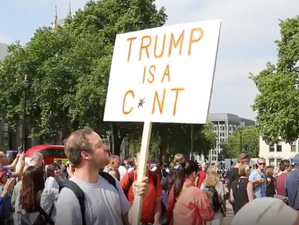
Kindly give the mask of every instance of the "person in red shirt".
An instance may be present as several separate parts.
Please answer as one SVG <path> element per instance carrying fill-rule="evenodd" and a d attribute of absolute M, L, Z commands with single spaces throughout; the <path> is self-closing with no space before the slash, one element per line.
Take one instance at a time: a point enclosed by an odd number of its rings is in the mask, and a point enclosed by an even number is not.
<path fill-rule="evenodd" d="M 201 188 L 201 186 L 203 182 L 206 177 L 206 164 L 207 163 L 203 162 L 201 164 L 201 171 L 199 173 L 197 181 L 197 187 L 200 188 Z"/>
<path fill-rule="evenodd" d="M 178 174 L 175 182 L 173 186 L 170 191 L 169 196 L 167 208 L 167 216 L 170 225 L 204 225 L 211 223 L 206 221 L 212 221 L 214 218 L 214 212 L 212 207 L 211 202 L 205 192 L 195 186 L 195 181 L 197 177 L 198 168 L 198 164 L 193 161 L 189 161 L 181 165 L 178 169 Z"/>
<path fill-rule="evenodd" d="M 149 224 L 151 223 L 155 225 L 161 225 L 161 203 L 162 189 L 160 183 L 160 179 L 157 173 L 149 171 L 150 165 L 149 161 L 147 165 L 148 188 L 148 193 L 144 196 L 143 200 L 142 211 L 140 221 L 143 224 Z M 120 184 L 130 203 L 132 205 L 134 200 L 133 185 L 137 178 L 137 169 L 128 173 L 121 179 Z M 138 168 L 139 156 L 140 156 L 138 152 L 135 162 L 137 168 Z"/>
<path fill-rule="evenodd" d="M 289 161 L 290 160 L 282 160 L 279 165 L 279 168 L 281 172 L 281 174 L 277 177 L 276 182 L 276 186 L 275 184 L 276 191 L 278 195 L 286 196 L 285 189 L 285 181 L 287 176 L 288 175 L 286 174 L 292 170 L 292 167 Z"/>

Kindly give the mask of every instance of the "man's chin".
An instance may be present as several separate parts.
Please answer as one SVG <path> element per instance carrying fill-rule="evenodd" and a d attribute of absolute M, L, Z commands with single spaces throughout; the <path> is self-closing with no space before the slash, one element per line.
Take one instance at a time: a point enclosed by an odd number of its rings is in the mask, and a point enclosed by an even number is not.
<path fill-rule="evenodd" d="M 110 158 L 107 158 L 105 165 L 106 166 L 110 164 Z"/>

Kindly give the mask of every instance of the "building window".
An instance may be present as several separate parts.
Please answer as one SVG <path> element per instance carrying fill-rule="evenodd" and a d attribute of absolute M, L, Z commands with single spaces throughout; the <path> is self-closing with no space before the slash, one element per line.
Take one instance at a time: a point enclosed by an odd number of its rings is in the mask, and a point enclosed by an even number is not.
<path fill-rule="evenodd" d="M 212 158 L 212 161 L 216 161 L 216 157 L 214 155 Z"/>
<path fill-rule="evenodd" d="M 275 166 L 275 159 L 274 158 L 270 158 L 269 161 L 269 166 Z"/>
<path fill-rule="evenodd" d="M 277 159 L 276 162 L 276 166 L 280 166 L 279 165 L 282 160 L 283 159 Z"/>
<path fill-rule="evenodd" d="M 294 143 L 291 143 L 291 152 L 296 152 L 296 142 L 292 142 Z"/>
<path fill-rule="evenodd" d="M 270 145 L 272 146 L 269 146 L 269 152 L 274 152 L 274 145 Z"/>
<path fill-rule="evenodd" d="M 282 152 L 282 146 L 281 145 L 277 145 L 276 151 L 278 152 Z"/>

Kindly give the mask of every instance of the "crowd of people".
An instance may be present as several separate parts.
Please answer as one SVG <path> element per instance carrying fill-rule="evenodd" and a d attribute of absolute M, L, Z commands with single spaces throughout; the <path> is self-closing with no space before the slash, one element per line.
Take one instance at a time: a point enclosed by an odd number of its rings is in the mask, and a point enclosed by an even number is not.
<path fill-rule="evenodd" d="M 204 162 L 187 161 L 182 154 L 175 154 L 172 164 L 159 163 L 154 166 L 147 162 L 147 176 L 137 181 L 137 172 L 140 159 L 138 153 L 134 158 L 121 161 L 119 156 L 111 155 L 99 135 L 90 128 L 86 127 L 71 133 L 64 143 L 65 152 L 70 162 L 65 165 L 59 160 L 49 165 L 44 165 L 43 155 L 37 152 L 31 159 L 29 164 L 25 166 L 25 157 L 23 152 L 19 151 L 15 158 L 8 157 L 5 153 L 0 152 L 0 225 L 37 225 L 41 224 L 58 225 L 131 224 L 136 212 L 136 205 L 140 203 L 135 200 L 136 195 L 143 196 L 143 201 L 140 220 L 141 224 L 167 225 L 203 225 L 208 224 L 221 225 L 226 214 L 227 199 L 231 204 L 235 215 L 232 224 L 267 224 L 262 222 L 276 219 L 272 224 L 279 224 L 281 213 L 276 211 L 281 210 L 290 217 L 285 221 L 299 222 L 299 200 L 298 189 L 299 155 L 293 158 L 293 167 L 288 160 L 281 161 L 279 171 L 271 167 L 267 167 L 265 158 L 259 158 L 255 170 L 249 166 L 250 158 L 245 154 L 240 154 L 237 163 L 229 172 L 228 192 L 224 183 L 221 179 L 222 173 L 217 166 L 209 166 Z M 257 211 L 249 216 L 248 209 Z M 264 216 L 272 212 L 269 220 Z M 282 223 L 292 225 L 298 223 Z"/>
<path fill-rule="evenodd" d="M 147 168 L 147 175 L 138 182 L 137 173 L 139 162 L 139 153 L 132 159 L 128 159 L 121 162 L 118 156 L 110 156 L 109 151 L 98 134 L 89 127 L 72 132 L 64 142 L 65 152 L 70 162 L 65 165 L 59 160 L 49 165 L 44 165 L 43 155 L 37 152 L 31 159 L 29 164 L 25 166 L 25 156 L 21 150 L 13 160 L 9 160 L 5 153 L 0 152 L 0 224 L 7 225 L 30 225 L 49 224 L 64 225 L 125 224 L 131 224 L 132 220 L 136 213 L 134 205 L 139 203 L 133 198 L 137 195 L 143 196 L 143 202 L 140 220 L 141 224 L 182 224 L 199 225 L 208 223 L 215 224 L 220 224 L 226 212 L 225 195 L 224 185 L 220 179 L 218 168 L 214 166 L 207 167 L 205 163 L 199 164 L 193 161 L 186 161 L 182 154 L 175 155 L 172 164 L 159 163 L 153 166 L 148 161 Z"/>
<path fill-rule="evenodd" d="M 282 160 L 279 165 L 279 167 L 266 166 L 266 160 L 263 158 L 259 158 L 257 162 L 256 169 L 252 169 L 249 165 L 250 159 L 248 155 L 241 153 L 238 158 L 237 163 L 229 173 L 229 180 L 228 187 L 230 191 L 229 200 L 233 207 L 234 215 L 232 225 L 248 225 L 255 224 L 259 225 L 268 224 L 276 225 L 280 224 L 293 225 L 299 225 L 299 195 L 297 195 L 299 188 L 298 178 L 299 172 L 299 154 L 293 158 L 292 163 L 288 160 Z"/>

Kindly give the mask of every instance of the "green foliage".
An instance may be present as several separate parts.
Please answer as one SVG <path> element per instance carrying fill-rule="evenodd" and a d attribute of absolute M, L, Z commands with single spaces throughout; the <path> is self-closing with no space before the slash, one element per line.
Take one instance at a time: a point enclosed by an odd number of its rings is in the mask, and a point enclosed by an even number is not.
<path fill-rule="evenodd" d="M 204 154 L 202 155 L 206 156 L 209 154 L 209 150 L 214 149 L 216 146 L 216 142 L 217 136 L 214 132 L 214 124 L 210 121 L 206 121 L 208 122 L 204 125 L 199 128 L 201 128 L 197 133 L 196 137 L 196 142 L 198 146 L 197 145 L 196 150 L 195 152 L 199 154 Z"/>
<path fill-rule="evenodd" d="M 276 42 L 278 49 L 278 61 L 276 65 L 269 63 L 266 64 L 266 68 L 257 75 L 255 76 L 251 74 L 251 78 L 254 82 L 259 92 L 254 102 L 253 109 L 258 113 L 257 118 L 257 123 L 261 132 L 264 136 L 265 141 L 269 144 L 278 142 L 282 140 L 290 143 L 298 138 L 299 132 L 299 113 L 298 109 L 299 97 L 299 91 L 298 87 L 299 77 L 299 69 L 298 65 L 299 55 L 299 15 L 298 17 L 280 21 L 279 27 L 280 25 L 281 40 L 277 41 Z"/>
<path fill-rule="evenodd" d="M 54 30 L 46 27 L 37 29 L 33 37 L 24 47 L 17 42 L 8 47 L 10 55 L 0 63 L 0 111 L 14 130 L 18 128 L 22 114 L 23 100 L 22 94 L 23 88 L 21 83 L 27 73 L 31 80 L 31 84 L 27 91 L 27 113 L 26 117 L 31 128 L 31 137 L 54 137 L 61 130 L 65 135 L 77 128 L 88 125 L 105 135 L 107 130 L 113 130 L 114 139 L 120 144 L 122 140 L 127 134 L 136 129 L 136 127 L 125 124 L 114 123 L 112 128 L 110 124 L 102 122 L 114 43 L 116 35 L 120 33 L 162 26 L 167 18 L 164 7 L 158 12 L 153 0 L 104 0 L 100 1 L 89 1 L 83 10 L 77 12 L 73 19 L 67 19 L 65 25 Z M 120 151 L 116 148 L 116 154 Z"/>
<path fill-rule="evenodd" d="M 149 150 L 149 159 L 155 159 L 159 158 L 159 151 L 160 153 L 159 146 L 159 141 L 155 135 L 152 135 Z M 136 157 L 137 153 L 140 152 L 141 148 L 141 140 L 131 140 L 130 142 L 129 149 L 129 153 L 130 157 Z"/>
<path fill-rule="evenodd" d="M 222 153 L 225 159 L 226 158 L 237 158 L 240 153 L 246 153 L 251 157 L 253 158 L 258 157 L 259 147 L 259 130 L 257 126 L 246 126 L 244 127 L 238 127 L 238 129 L 229 136 L 226 141 L 221 147 L 222 147 Z"/>
<path fill-rule="evenodd" d="M 191 124 L 173 124 L 157 123 L 153 125 L 151 142 L 150 155 L 158 159 L 164 154 L 172 156 L 178 153 L 189 155 L 191 150 Z M 210 149 L 214 148 L 216 143 L 216 136 L 214 132 L 214 127 L 212 122 L 208 121 L 205 125 L 193 125 L 193 142 L 194 149 L 193 150 L 194 154 L 202 154 L 207 155 Z M 135 138 L 131 138 L 130 145 L 130 151 L 135 154 L 135 147 L 139 152 L 140 148 L 141 136 L 141 132 Z"/>

